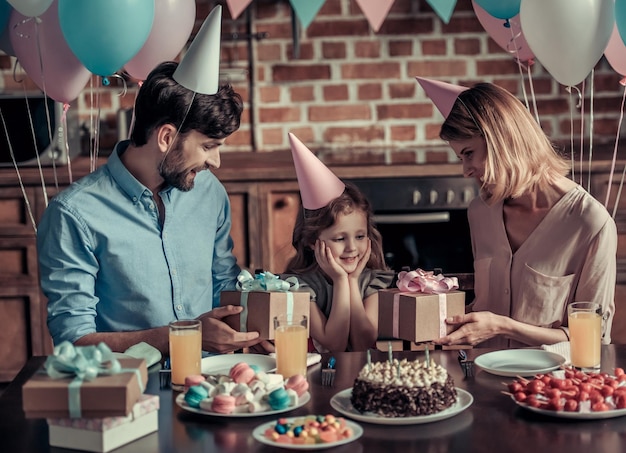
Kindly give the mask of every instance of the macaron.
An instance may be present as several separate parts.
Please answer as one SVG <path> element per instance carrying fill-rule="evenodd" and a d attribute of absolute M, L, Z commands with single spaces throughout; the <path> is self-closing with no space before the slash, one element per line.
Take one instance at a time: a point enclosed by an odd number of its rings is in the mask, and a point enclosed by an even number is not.
<path fill-rule="evenodd" d="M 268 396 L 268 402 L 270 406 L 273 410 L 280 410 L 285 409 L 289 407 L 290 398 L 289 395 L 285 389 L 281 387 L 271 392 Z"/>
<path fill-rule="evenodd" d="M 200 385 L 195 385 L 190 387 L 187 391 L 184 396 L 185 401 L 189 406 L 194 408 L 198 408 L 202 400 L 208 397 L 208 393 L 206 389 Z"/>
<path fill-rule="evenodd" d="M 255 376 L 255 372 L 247 363 L 243 362 L 239 362 L 233 366 L 230 370 L 229 375 L 232 380 L 237 383 L 243 383 L 248 384 Z"/>
<path fill-rule="evenodd" d="M 235 397 L 229 395 L 222 394 L 214 396 L 211 407 L 211 411 L 221 414 L 230 414 L 234 411 L 235 407 Z"/>
<path fill-rule="evenodd" d="M 297 374 L 292 376 L 286 381 L 285 386 L 286 389 L 293 389 L 297 394 L 299 398 L 309 389 L 309 385 L 307 380 L 302 374 Z"/>
<path fill-rule="evenodd" d="M 185 377 L 184 386 L 186 392 L 191 386 L 198 385 L 202 382 L 206 381 L 205 377 L 201 375 L 190 375 Z"/>

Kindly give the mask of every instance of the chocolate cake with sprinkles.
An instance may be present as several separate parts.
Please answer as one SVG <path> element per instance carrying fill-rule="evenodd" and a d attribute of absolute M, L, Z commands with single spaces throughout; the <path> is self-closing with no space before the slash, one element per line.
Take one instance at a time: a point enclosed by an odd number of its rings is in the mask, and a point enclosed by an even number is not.
<path fill-rule="evenodd" d="M 457 398 L 453 380 L 445 368 L 430 361 L 429 365 L 424 361 L 411 361 L 394 359 L 393 362 L 386 361 L 366 364 L 360 372 L 353 385 L 351 397 L 352 406 L 357 410 L 363 413 L 369 412 L 386 417 L 406 417 L 430 415 L 441 411 L 453 405 Z"/>

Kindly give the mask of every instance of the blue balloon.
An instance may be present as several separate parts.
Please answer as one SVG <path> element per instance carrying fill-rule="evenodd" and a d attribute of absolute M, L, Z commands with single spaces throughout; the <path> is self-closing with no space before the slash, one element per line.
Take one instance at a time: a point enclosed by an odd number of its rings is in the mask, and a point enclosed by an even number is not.
<path fill-rule="evenodd" d="M 112 74 L 120 69 L 137 54 L 146 41 L 151 30 L 155 12 L 154 0 L 59 0 L 59 23 L 65 39 L 69 47 L 76 56 L 90 72 L 104 77 Z"/>
<path fill-rule="evenodd" d="M 614 10 L 615 17 L 615 21 L 618 32 L 623 42 L 626 46 L 626 0 L 615 0 L 615 12 Z"/>
<path fill-rule="evenodd" d="M 0 33 L 4 30 L 8 23 L 8 21 L 12 12 L 12 6 L 5 0 L 0 0 Z"/>
<path fill-rule="evenodd" d="M 473 0 L 489 14 L 494 17 L 500 19 L 510 19 L 516 16 L 520 11 L 521 0 Z"/>

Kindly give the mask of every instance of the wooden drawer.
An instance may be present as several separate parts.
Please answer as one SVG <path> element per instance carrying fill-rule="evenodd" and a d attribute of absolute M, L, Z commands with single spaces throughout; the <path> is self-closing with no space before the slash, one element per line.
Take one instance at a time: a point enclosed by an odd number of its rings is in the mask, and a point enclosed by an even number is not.
<path fill-rule="evenodd" d="M 45 309 L 39 287 L 35 285 L 27 287 L 8 286 L 0 280 L 0 381 L 4 382 L 12 380 L 31 356 L 36 355 L 46 355 L 52 352 L 52 342 L 47 330 Z"/>
<path fill-rule="evenodd" d="M 33 237 L 0 237 L 0 279 L 5 281 L 12 285 L 29 284 L 38 285 L 38 268 L 36 244 L 36 239 Z"/>
<path fill-rule="evenodd" d="M 34 236 L 35 233 L 28 208 L 29 204 L 34 218 L 36 215 L 36 195 L 35 188 L 26 186 L 25 190 L 27 201 L 19 187 L 13 188 L 0 188 L 0 236 L 9 235 Z"/>

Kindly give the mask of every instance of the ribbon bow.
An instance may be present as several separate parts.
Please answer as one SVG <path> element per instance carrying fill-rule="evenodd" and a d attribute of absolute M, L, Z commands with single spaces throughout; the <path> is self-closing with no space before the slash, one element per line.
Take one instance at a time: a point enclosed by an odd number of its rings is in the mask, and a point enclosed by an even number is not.
<path fill-rule="evenodd" d="M 45 368 L 48 375 L 51 379 L 74 378 L 68 385 L 68 405 L 70 418 L 81 418 L 80 387 L 83 381 L 91 381 L 99 375 L 110 375 L 125 372 L 136 372 L 140 387 L 142 387 L 141 377 L 138 369 L 123 369 L 111 350 L 106 344 L 101 342 L 97 345 L 83 346 L 75 346 L 67 340 L 54 347 L 53 355 L 46 357 Z"/>
<path fill-rule="evenodd" d="M 281 291 L 279 292 L 296 291 L 299 287 L 299 282 L 297 278 L 293 276 L 289 277 L 285 280 L 282 280 L 277 276 L 269 272 L 264 272 L 257 274 L 254 277 L 248 270 L 243 270 L 238 274 L 236 288 L 240 291 Z"/>
<path fill-rule="evenodd" d="M 457 277 L 445 277 L 441 274 L 435 276 L 433 271 L 424 271 L 419 268 L 413 271 L 402 271 L 398 274 L 398 278 L 396 285 L 402 292 L 420 292 L 430 294 L 439 294 L 446 293 L 459 287 Z"/>

